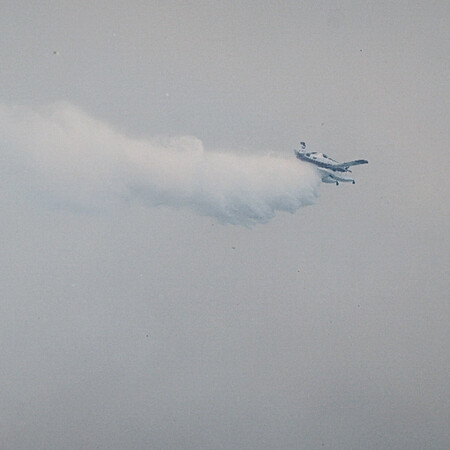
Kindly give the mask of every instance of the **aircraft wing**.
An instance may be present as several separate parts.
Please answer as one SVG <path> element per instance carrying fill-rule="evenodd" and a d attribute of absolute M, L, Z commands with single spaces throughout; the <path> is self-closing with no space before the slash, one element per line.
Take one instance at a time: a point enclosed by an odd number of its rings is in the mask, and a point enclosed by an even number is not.
<path fill-rule="evenodd" d="M 338 164 L 339 165 L 334 165 L 333 168 L 345 168 L 356 165 L 366 164 L 369 162 L 366 160 L 354 160 L 352 161 L 346 162 Z"/>

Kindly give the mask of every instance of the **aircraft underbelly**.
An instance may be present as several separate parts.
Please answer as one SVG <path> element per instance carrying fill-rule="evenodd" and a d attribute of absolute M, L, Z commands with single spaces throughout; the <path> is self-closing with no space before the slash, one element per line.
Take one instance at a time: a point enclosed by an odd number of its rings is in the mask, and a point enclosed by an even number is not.
<path fill-rule="evenodd" d="M 323 182 L 328 183 L 335 183 L 336 181 L 343 182 L 353 182 L 353 178 L 351 178 L 344 173 L 340 172 L 341 173 L 338 173 L 332 170 L 323 168 L 317 168 L 318 171 L 321 177 Z"/>

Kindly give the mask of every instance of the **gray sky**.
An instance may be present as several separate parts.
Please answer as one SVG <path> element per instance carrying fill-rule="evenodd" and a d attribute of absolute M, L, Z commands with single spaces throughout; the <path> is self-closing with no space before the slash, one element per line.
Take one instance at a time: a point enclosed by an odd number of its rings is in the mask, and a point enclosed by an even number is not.
<path fill-rule="evenodd" d="M 20 139 L 2 127 L 1 207 L 0 338 L 1 345 L 0 434 L 4 448 L 197 449 L 321 449 L 373 448 L 444 449 L 449 448 L 449 250 L 448 111 L 449 6 L 447 2 L 323 2 L 81 1 L 29 2 L 4 0 L 0 6 L 0 106 L 20 105 L 37 111 L 62 100 L 115 133 L 113 138 L 147 141 L 164 136 L 196 136 L 208 152 L 221 151 L 234 157 L 273 155 L 297 162 L 291 152 L 300 140 L 338 160 L 368 158 L 369 165 L 354 169 L 357 185 L 320 185 L 318 201 L 293 213 L 279 212 L 267 223 L 249 227 L 227 224 L 186 207 L 158 206 L 131 200 L 93 211 L 46 204 L 30 181 L 34 166 L 45 166 L 37 152 L 32 167 L 10 164 L 25 142 L 32 149 L 36 135 L 24 128 Z M 50 177 L 48 184 L 64 198 L 65 190 Z M 96 143 L 96 131 L 86 127 L 85 139 Z M 66 164 L 62 180 L 72 177 L 71 164 Z"/>

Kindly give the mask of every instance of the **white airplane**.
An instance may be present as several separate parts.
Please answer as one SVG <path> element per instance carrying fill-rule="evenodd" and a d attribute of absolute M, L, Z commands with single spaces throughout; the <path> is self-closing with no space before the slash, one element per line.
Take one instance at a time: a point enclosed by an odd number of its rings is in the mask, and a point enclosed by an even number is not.
<path fill-rule="evenodd" d="M 356 160 L 340 163 L 330 158 L 326 155 L 322 153 L 312 152 L 306 151 L 306 144 L 301 142 L 301 150 L 294 150 L 295 156 L 301 160 L 315 165 L 322 179 L 322 182 L 339 184 L 339 182 L 352 182 L 354 185 L 356 181 L 347 174 L 352 172 L 348 168 L 355 165 L 368 164 L 368 160 Z"/>

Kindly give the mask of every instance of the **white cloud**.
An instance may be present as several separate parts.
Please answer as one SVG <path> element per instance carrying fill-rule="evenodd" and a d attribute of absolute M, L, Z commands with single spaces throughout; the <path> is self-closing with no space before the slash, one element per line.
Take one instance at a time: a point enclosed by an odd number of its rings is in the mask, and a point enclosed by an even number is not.
<path fill-rule="evenodd" d="M 295 212 L 300 207 L 314 202 L 320 180 L 314 169 L 295 160 L 266 155 L 245 155 L 205 151 L 201 141 L 194 137 L 159 138 L 151 141 L 134 139 L 121 134 L 102 122 L 89 116 L 78 108 L 66 103 L 59 103 L 36 110 L 23 107 L 0 106 L 0 128 L 2 145 L 5 149 L 3 167 L 15 180 L 54 204 L 83 209 L 102 209 L 118 201 L 139 199 L 149 206 L 161 204 L 178 207 L 190 207 L 200 214 L 215 217 L 224 222 L 246 225 L 270 220 L 277 211 Z"/>

